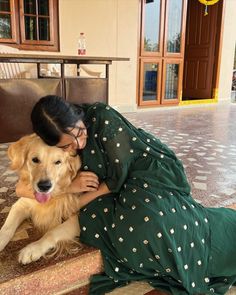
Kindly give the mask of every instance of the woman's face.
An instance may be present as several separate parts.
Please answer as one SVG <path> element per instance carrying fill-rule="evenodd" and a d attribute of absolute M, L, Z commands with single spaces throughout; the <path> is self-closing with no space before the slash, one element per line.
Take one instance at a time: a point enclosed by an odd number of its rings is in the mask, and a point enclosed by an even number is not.
<path fill-rule="evenodd" d="M 56 146 L 66 151 L 74 151 L 78 149 L 84 149 L 86 145 L 87 141 L 87 129 L 82 121 L 78 121 L 75 126 L 76 127 L 70 127 L 66 130 L 68 130 L 68 133 L 63 133 L 59 142 Z"/>

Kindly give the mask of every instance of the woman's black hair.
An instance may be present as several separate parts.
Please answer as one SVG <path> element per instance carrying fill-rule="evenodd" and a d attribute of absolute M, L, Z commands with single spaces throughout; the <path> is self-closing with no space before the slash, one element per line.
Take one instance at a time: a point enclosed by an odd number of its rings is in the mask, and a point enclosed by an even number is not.
<path fill-rule="evenodd" d="M 55 145 L 60 141 L 62 133 L 68 133 L 67 127 L 75 127 L 76 123 L 84 120 L 84 111 L 80 106 L 70 103 L 66 101 L 62 98 L 58 96 L 53 95 L 49 95 L 43 97 L 37 102 L 33 108 L 31 115 L 31 119 L 33 127 L 33 131 L 39 136 L 40 136 L 45 143 L 51 146 Z"/>

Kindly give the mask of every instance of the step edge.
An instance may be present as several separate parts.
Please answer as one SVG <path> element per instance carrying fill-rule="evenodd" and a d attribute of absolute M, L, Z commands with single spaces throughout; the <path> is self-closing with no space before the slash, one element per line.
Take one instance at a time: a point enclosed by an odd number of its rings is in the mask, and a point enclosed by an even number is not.
<path fill-rule="evenodd" d="M 64 295 L 68 293 L 76 290 L 82 287 L 89 285 L 90 281 L 88 280 L 84 280 L 73 286 L 64 290 L 58 292 L 53 295 Z"/>
<path fill-rule="evenodd" d="M 103 271 L 103 267 L 102 258 L 100 250 L 95 250 L 91 256 L 91 253 L 86 253 L 78 257 L 75 257 L 68 260 L 59 262 L 54 265 L 51 265 L 47 267 L 25 275 L 26 276 L 20 276 L 10 280 L 2 283 L 0 286 L 1 295 L 32 295 L 30 294 L 39 295 L 43 294 L 47 295 L 61 291 L 67 288 L 73 288 L 74 284 L 78 284 L 78 281 L 82 281 L 89 278 L 91 275 L 99 273 Z M 46 276 L 47 278 L 46 282 L 42 282 L 42 277 Z M 81 267 L 79 275 L 76 270 Z M 92 265 L 92 271 L 88 266 Z M 73 269 L 75 272 L 73 275 Z"/>

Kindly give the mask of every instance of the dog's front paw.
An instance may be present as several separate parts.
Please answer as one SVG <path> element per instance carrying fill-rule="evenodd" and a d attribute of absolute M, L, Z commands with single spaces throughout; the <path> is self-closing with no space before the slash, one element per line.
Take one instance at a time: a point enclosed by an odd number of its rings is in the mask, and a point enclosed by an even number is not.
<path fill-rule="evenodd" d="M 41 246 L 39 242 L 36 242 L 32 243 L 27 246 L 20 251 L 18 259 L 19 262 L 25 265 L 38 260 L 46 253 L 42 247 Z"/>

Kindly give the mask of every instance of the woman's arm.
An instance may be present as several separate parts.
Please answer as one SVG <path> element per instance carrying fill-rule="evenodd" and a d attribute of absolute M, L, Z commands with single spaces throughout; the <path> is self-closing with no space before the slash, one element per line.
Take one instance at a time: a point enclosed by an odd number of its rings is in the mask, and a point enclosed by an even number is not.
<path fill-rule="evenodd" d="M 92 201 L 100 196 L 110 193 L 110 191 L 104 181 L 103 183 L 101 183 L 97 191 L 92 192 L 88 192 L 83 194 L 78 198 L 80 198 L 81 206 L 82 207 L 83 207 L 88 204 L 88 203 Z"/>

